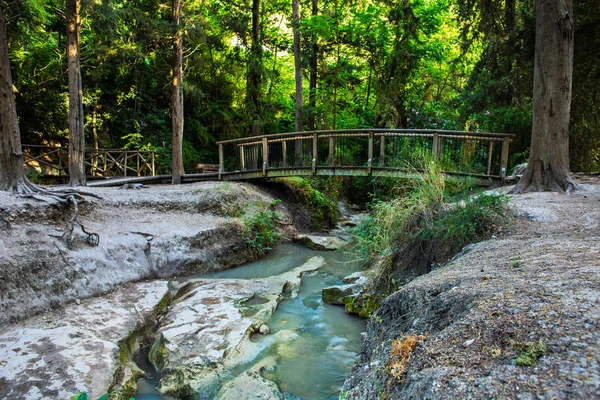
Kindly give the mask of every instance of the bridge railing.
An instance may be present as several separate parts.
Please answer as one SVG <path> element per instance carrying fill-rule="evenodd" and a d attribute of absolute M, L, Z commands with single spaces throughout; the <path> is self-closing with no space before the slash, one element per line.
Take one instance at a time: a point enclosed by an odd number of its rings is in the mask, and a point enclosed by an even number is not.
<path fill-rule="evenodd" d="M 263 176 L 283 176 L 285 171 L 292 175 L 347 174 L 374 175 L 393 175 L 395 171 L 404 171 L 416 168 L 428 157 L 440 162 L 444 172 L 481 178 L 504 179 L 507 170 L 509 146 L 515 134 L 434 130 L 383 129 L 352 129 L 350 130 L 322 131 L 277 134 L 236 139 L 218 142 L 220 174 L 225 176 L 229 175 L 254 177 Z"/>
<path fill-rule="evenodd" d="M 86 149 L 84 157 L 84 163 L 86 175 L 99 177 L 124 176 L 155 176 L 155 151 L 145 151 L 118 149 Z M 30 168 L 43 175 L 56 176 L 68 176 L 68 148 L 38 145 L 23 145 L 24 167 Z"/>

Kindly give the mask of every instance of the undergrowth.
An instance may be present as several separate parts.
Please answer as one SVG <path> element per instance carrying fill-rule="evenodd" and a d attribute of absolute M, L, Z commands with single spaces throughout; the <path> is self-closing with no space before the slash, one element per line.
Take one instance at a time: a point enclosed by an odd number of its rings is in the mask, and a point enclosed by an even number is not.
<path fill-rule="evenodd" d="M 398 264 L 419 262 L 428 267 L 445 262 L 467 244 L 487 238 L 501 226 L 507 222 L 507 209 L 508 197 L 501 194 L 488 194 L 481 191 L 477 192 L 472 185 L 464 184 L 460 187 L 455 184 L 449 185 L 441 171 L 440 165 L 432 162 L 426 162 L 425 167 L 420 169 L 420 179 L 413 180 L 410 187 L 402 186 L 400 196 L 381 201 L 375 200 L 372 204 L 371 217 L 354 231 L 356 242 L 354 249 L 355 256 L 366 263 L 378 265 L 373 281 L 374 289 L 385 295 L 396 289 L 393 283 L 404 280 L 398 273 Z M 407 265 L 406 269 L 415 268 L 415 265 Z"/>
<path fill-rule="evenodd" d="M 328 187 L 327 182 L 331 183 L 329 190 L 320 191 L 314 188 L 311 184 L 309 180 L 298 177 L 290 177 L 286 178 L 281 178 L 280 181 L 287 185 L 297 197 L 298 203 L 303 206 L 309 211 L 311 218 L 311 229 L 319 231 L 327 227 L 331 227 L 335 226 L 338 220 L 337 199 L 339 185 L 337 181 L 333 180 L 328 180 L 318 186 Z"/>
<path fill-rule="evenodd" d="M 282 219 L 281 214 L 275 210 L 276 205 L 280 203 L 280 199 L 267 204 L 261 204 L 258 210 L 251 216 L 243 219 L 243 237 L 254 258 L 262 256 L 272 251 L 273 247 L 285 239 L 285 235 L 277 231 L 276 226 Z"/>

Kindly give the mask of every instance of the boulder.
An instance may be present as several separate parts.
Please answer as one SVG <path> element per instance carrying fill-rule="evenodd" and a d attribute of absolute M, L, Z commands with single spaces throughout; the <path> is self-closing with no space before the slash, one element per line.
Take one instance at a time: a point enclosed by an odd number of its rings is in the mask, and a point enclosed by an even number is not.
<path fill-rule="evenodd" d="M 308 235 L 302 234 L 296 236 L 295 241 L 300 244 L 311 249 L 319 251 L 332 251 L 337 250 L 343 247 L 347 244 L 347 241 L 339 237 L 333 236 L 326 236 Z"/>

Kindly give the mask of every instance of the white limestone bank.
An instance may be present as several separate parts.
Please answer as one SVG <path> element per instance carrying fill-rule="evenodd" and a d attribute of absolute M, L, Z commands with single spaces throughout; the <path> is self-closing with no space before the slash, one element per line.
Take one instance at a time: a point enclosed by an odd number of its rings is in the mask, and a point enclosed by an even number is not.
<path fill-rule="evenodd" d="M 326 261 L 321 257 L 313 257 L 304 264 L 286 273 L 268 278 L 245 280 L 234 279 L 218 280 L 198 280 L 187 283 L 180 289 L 179 298 L 162 321 L 155 341 L 150 352 L 150 361 L 163 372 L 159 391 L 182 398 L 195 398 L 200 390 L 202 398 L 214 398 L 222 383 L 221 379 L 229 374 L 231 369 L 254 359 L 264 348 L 281 344 L 296 334 L 292 332 L 281 331 L 259 344 L 250 340 L 250 335 L 258 332 L 269 333 L 266 324 L 284 296 L 296 297 L 302 274 L 319 269 Z M 272 381 L 266 384 L 272 389 Z M 226 393 L 231 393 L 231 387 Z"/>
<path fill-rule="evenodd" d="M 160 186 L 137 190 L 117 190 L 113 188 L 86 188 L 103 199 L 80 205 L 79 219 L 88 231 L 98 233 L 100 238 L 99 246 L 90 246 L 78 226 L 72 244 L 67 246 L 63 235 L 73 211 L 61 205 L 18 198 L 5 192 L 0 192 L 0 298 L 0 324 L 17 321 L 76 300 L 108 293 L 123 284 L 151 278 L 162 278 L 214 271 L 245 263 L 251 258 L 242 236 L 240 224 L 229 216 L 239 216 L 249 208 L 245 205 L 272 202 L 274 198 L 250 185 L 208 182 L 182 186 Z M 278 211 L 287 216 L 290 211 L 280 204 Z"/>
<path fill-rule="evenodd" d="M 119 343 L 147 318 L 151 319 L 162 299 L 168 292 L 167 281 L 156 280 L 126 285 L 105 297 L 88 299 L 60 310 L 36 316 L 16 324 L 3 327 L 0 331 L 0 398 L 17 400 L 54 399 L 67 399 L 79 392 L 87 392 L 92 400 L 98 398 L 107 391 L 117 370 L 122 366 L 118 360 L 122 352 Z M 121 368 L 124 382 L 133 375 Z"/>

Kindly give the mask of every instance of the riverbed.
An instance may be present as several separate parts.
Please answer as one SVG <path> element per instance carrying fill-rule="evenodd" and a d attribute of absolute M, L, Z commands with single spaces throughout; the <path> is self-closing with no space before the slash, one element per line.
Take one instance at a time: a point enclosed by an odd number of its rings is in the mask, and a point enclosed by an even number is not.
<path fill-rule="evenodd" d="M 304 274 L 297 296 L 283 300 L 268 323 L 272 335 L 283 330 L 294 332 L 295 336 L 283 346 L 264 346 L 264 350 L 251 360 L 230 370 L 223 376 L 221 385 L 269 359 L 268 367 L 262 369 L 262 376 L 275 382 L 288 398 L 311 400 L 337 398 L 345 377 L 357 360 L 362 334 L 365 328 L 365 321 L 353 315 L 345 314 L 343 307 L 325 304 L 320 296 L 323 287 L 340 284 L 343 278 L 359 269 L 359 265 L 347 259 L 342 251 L 316 251 L 294 244 L 284 244 L 262 259 L 243 266 L 212 274 L 196 277 L 203 279 L 256 279 L 278 275 L 294 269 L 316 255 L 323 257 L 326 262 L 319 270 Z M 156 379 L 140 378 L 136 400 L 165 399 L 155 390 Z M 249 338 L 261 348 L 260 342 L 269 340 L 269 335 L 254 334 Z"/>

